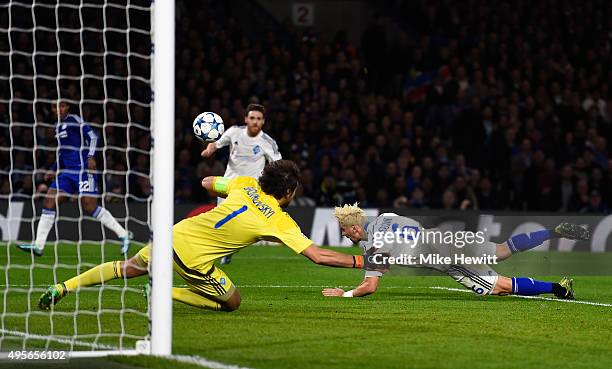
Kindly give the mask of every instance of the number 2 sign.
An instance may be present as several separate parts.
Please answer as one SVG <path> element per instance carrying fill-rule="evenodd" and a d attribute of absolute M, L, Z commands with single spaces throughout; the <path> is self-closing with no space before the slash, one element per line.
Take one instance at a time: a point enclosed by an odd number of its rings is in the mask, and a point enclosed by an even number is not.
<path fill-rule="evenodd" d="M 295 3 L 292 7 L 292 20 L 294 25 L 299 26 L 312 26 L 314 21 L 314 5 L 311 3 Z"/>

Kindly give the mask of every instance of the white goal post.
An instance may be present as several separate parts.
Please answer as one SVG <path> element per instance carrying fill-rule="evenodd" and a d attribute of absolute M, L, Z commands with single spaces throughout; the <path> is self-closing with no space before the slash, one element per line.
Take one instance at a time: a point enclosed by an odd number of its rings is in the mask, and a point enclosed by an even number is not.
<path fill-rule="evenodd" d="M 95 357 L 111 355 L 172 355 L 172 229 L 174 221 L 175 0 L 9 0 L 0 4 L 0 182 L 0 360 L 13 350 L 67 350 L 71 357 Z M 71 113 L 89 125 L 97 136 L 97 144 L 87 143 L 95 151 L 96 169 L 82 167 L 75 175 L 91 174 L 97 178 L 97 193 L 85 196 L 97 197 L 97 206 L 108 210 L 124 230 L 136 234 L 128 256 L 150 241 L 152 253 L 149 268 L 151 293 L 148 307 L 141 288 L 147 281 L 146 277 L 128 281 L 119 279 L 97 286 L 79 288 L 47 312 L 37 308 L 38 298 L 47 288 L 99 264 L 126 258 L 119 253 L 121 244 L 116 228 L 105 228 L 96 213 L 87 211 L 78 190 L 62 205 L 56 199 L 53 224 L 40 258 L 15 247 L 35 240 L 43 212 L 45 196 L 52 182 L 44 175 L 52 171 L 57 175 L 75 170 L 50 166 L 59 159 L 59 118 L 52 118 L 51 103 L 58 94 L 64 99 L 67 91 Z M 81 143 L 86 141 L 81 130 Z"/>
<path fill-rule="evenodd" d="M 154 84 L 154 105 L 152 117 L 154 146 L 153 155 L 153 182 L 154 194 L 152 214 L 154 231 L 151 272 L 152 280 L 151 313 L 151 354 L 156 355 L 170 355 L 172 340 L 172 267 L 173 259 L 172 242 L 174 191 L 174 98 L 175 84 L 174 77 L 175 63 L 174 56 L 175 34 L 175 1 L 158 0 L 155 4 L 153 23 L 155 25 L 153 42 L 154 48 L 153 76 Z"/>

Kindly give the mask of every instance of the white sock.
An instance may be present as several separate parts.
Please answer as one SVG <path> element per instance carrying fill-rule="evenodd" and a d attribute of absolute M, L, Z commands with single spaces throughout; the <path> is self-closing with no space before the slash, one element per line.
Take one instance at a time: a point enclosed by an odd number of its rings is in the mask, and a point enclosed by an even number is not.
<path fill-rule="evenodd" d="M 117 221 L 109 211 L 102 207 L 98 207 L 94 213 L 99 213 L 95 216 L 102 224 L 116 233 L 118 237 L 126 237 L 128 233 Z"/>
<path fill-rule="evenodd" d="M 36 235 L 35 246 L 40 249 L 44 249 L 47 239 L 48 235 L 54 224 L 55 211 L 44 209 L 40 219 L 38 226 Z"/>

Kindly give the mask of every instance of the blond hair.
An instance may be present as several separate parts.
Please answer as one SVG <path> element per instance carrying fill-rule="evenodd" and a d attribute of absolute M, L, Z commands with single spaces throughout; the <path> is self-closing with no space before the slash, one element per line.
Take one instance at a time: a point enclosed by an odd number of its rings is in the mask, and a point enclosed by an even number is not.
<path fill-rule="evenodd" d="M 340 226 L 363 225 L 365 222 L 365 213 L 360 207 L 359 209 L 358 203 L 352 204 L 354 205 L 346 204 L 341 207 L 334 207 L 334 214 L 338 221 Z"/>

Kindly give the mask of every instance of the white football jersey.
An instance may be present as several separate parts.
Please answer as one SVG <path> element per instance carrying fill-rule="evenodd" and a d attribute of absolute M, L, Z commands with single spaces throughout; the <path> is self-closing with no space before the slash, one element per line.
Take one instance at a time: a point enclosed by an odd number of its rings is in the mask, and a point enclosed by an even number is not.
<path fill-rule="evenodd" d="M 417 236 L 425 232 L 440 231 L 436 229 L 424 229 L 420 223 L 413 219 L 390 213 L 383 213 L 365 226 L 369 239 L 359 242 L 365 254 L 369 249 L 376 247 L 378 253 L 385 253 L 393 257 L 412 255 L 416 257 L 428 254 L 453 257 L 455 253 L 478 256 L 487 255 L 495 255 L 496 244 L 487 241 L 481 244 L 473 243 L 466 247 L 458 250 L 451 244 L 432 241 Z M 467 288 L 478 294 L 485 295 L 493 292 L 499 275 L 489 266 L 484 264 L 471 264 L 467 265 L 457 264 L 440 264 L 436 262 L 418 262 L 414 264 L 404 266 L 429 268 L 445 273 Z M 405 229 L 412 231 L 408 234 L 419 237 L 412 246 L 405 243 L 387 242 L 375 245 L 377 231 L 379 238 L 381 233 L 398 231 Z M 364 277 L 380 277 L 384 273 L 377 271 L 366 271 Z"/>
<path fill-rule="evenodd" d="M 259 178 L 266 163 L 282 159 L 275 140 L 262 131 L 255 137 L 250 137 L 247 132 L 246 125 L 241 126 L 232 126 L 226 131 L 216 143 L 216 148 L 221 148 L 229 145 L 230 154 L 228 163 L 224 177 L 230 178 L 234 178 L 238 176 L 249 176 L 255 178 Z"/>
<path fill-rule="evenodd" d="M 382 234 L 389 232 L 394 232 L 398 228 L 402 229 L 407 228 L 417 233 L 423 228 L 419 222 L 411 218 L 405 217 L 392 213 L 383 213 L 370 222 L 365 225 L 366 232 L 368 236 L 367 240 L 360 241 L 360 245 L 365 253 L 371 248 L 376 247 L 375 242 L 375 233 Z M 387 253 L 391 256 L 397 257 L 402 253 L 409 254 L 422 251 L 416 248 L 402 247 L 407 245 L 400 245 L 393 243 L 384 242 L 384 246 L 380 247 L 380 244 L 377 248 L 377 252 L 382 252 Z M 378 277 L 384 274 L 377 271 L 369 271 L 365 270 L 365 277 Z"/>

